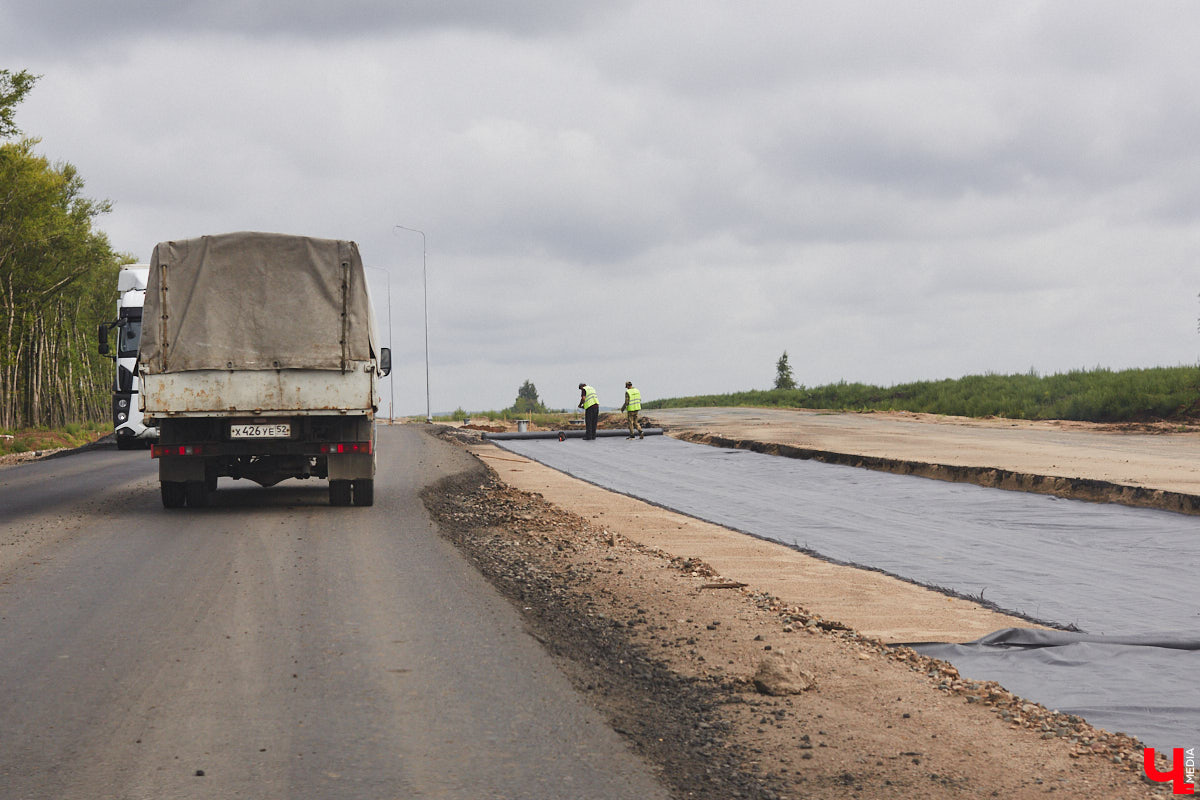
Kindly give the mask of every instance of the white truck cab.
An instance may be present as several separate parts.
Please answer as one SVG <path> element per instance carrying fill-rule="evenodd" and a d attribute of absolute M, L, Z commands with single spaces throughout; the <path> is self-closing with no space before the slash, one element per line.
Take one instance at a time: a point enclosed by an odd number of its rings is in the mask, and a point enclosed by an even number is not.
<path fill-rule="evenodd" d="M 114 431 L 118 448 L 122 450 L 147 447 L 158 438 L 158 429 L 145 424 L 139 405 L 139 381 L 137 364 L 142 325 L 142 316 L 149 270 L 148 264 L 134 264 L 121 269 L 118 276 L 117 318 L 113 321 L 100 324 L 98 330 L 99 352 L 114 359 L 115 369 L 112 392 L 112 408 Z M 116 352 L 112 354 L 108 334 L 116 329 Z"/>

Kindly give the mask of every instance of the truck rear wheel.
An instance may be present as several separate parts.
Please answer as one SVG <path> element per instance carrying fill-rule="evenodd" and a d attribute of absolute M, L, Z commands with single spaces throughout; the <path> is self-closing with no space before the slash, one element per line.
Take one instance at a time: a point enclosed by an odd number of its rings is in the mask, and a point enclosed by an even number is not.
<path fill-rule="evenodd" d="M 190 508 L 200 508 L 208 505 L 208 488 L 205 481 L 189 481 L 184 484 L 187 503 Z"/>
<path fill-rule="evenodd" d="M 186 497 L 185 484 L 181 482 L 165 481 L 161 481 L 160 486 L 163 508 L 181 508 L 185 505 Z"/>
<path fill-rule="evenodd" d="M 353 482 L 353 503 L 357 506 L 373 506 L 373 479 L 366 478 L 364 479 L 358 479 Z"/>
<path fill-rule="evenodd" d="M 348 480 L 329 480 L 329 497 L 331 506 L 349 506 L 351 503 L 352 487 L 352 482 Z"/>

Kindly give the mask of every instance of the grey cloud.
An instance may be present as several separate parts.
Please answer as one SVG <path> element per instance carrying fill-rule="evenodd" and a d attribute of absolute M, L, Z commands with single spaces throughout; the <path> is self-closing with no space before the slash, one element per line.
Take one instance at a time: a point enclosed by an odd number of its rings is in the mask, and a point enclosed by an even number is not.
<path fill-rule="evenodd" d="M 316 5 L 234 4 L 65 3 L 0 3 L 0 47 L 10 64 L 46 75 L 19 115 L 48 156 L 77 164 L 92 196 L 112 198 L 116 211 L 100 222 L 117 246 L 144 258 L 158 239 L 248 228 L 353 238 L 392 289 L 399 411 L 425 410 L 421 238 L 392 234 L 397 223 L 427 231 L 433 410 L 497 408 L 511 403 L 521 380 L 533 379 L 550 404 L 572 406 L 578 379 L 618 388 L 630 374 L 656 396 L 768 387 L 779 352 L 788 348 L 801 380 L 903 381 L 997 370 L 1056 369 L 1191 359 L 1195 349 L 1194 264 L 1200 166 L 1193 141 L 1200 111 L 1192 96 L 1195 10 L 1181 3 L 940 2 L 920 3 L 663 0 L 617 4 L 351 3 L 336 14 Z"/>
<path fill-rule="evenodd" d="M 275 0 L 183 0 L 174 3 L 157 0 L 103 0 L 81 3 L 70 0 L 13 0 L 0 10 L 0 23 L 22 34 L 13 44 L 87 49 L 103 42 L 126 41 L 143 36 L 158 36 L 168 40 L 210 33 L 323 40 L 363 38 L 454 29 L 497 33 L 518 37 L 559 34 L 579 28 L 595 18 L 619 12 L 624 2 L 593 3 L 582 0 L 417 0 L 342 0 L 338 2 Z"/>

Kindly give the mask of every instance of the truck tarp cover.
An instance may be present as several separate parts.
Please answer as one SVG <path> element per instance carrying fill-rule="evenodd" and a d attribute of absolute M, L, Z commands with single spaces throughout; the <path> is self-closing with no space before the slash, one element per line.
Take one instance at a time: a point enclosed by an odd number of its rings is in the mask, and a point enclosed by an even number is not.
<path fill-rule="evenodd" d="M 203 370 L 261 370 L 284 369 L 335 370 L 350 369 L 350 362 L 370 360 L 375 343 L 374 326 L 361 258 L 355 242 L 268 233 L 240 232 L 158 243 L 153 252 L 146 297 L 140 359 L 142 369 L 148 374 Z"/>

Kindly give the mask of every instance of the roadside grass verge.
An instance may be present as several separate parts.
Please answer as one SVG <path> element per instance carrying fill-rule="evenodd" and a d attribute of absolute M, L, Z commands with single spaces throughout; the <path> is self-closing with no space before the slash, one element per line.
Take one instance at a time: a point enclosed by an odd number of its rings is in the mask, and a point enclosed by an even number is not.
<path fill-rule="evenodd" d="M 93 442 L 112 431 L 107 423 L 91 422 L 83 423 L 71 423 L 61 428 L 0 428 L 0 455 L 5 455 L 24 452 L 77 447 Z"/>

